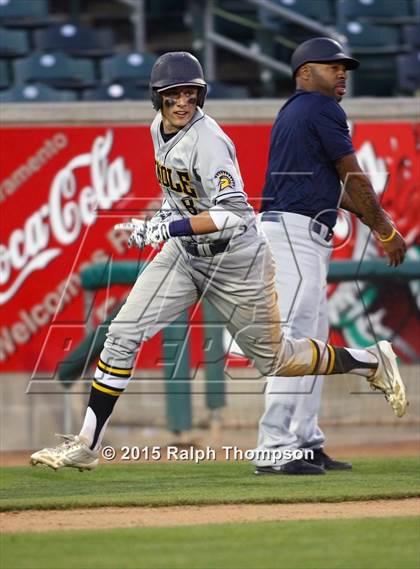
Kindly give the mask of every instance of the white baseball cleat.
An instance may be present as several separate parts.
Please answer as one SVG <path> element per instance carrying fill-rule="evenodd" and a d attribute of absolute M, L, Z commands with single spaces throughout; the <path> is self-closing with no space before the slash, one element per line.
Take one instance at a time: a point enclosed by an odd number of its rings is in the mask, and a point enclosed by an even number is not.
<path fill-rule="evenodd" d="M 369 347 L 366 349 L 378 359 L 378 367 L 375 373 L 368 381 L 372 389 L 376 389 L 382 391 L 397 417 L 402 417 L 405 413 L 408 404 L 405 387 L 399 372 L 396 359 L 397 359 L 390 342 L 386 341 L 380 341 L 377 345 Z"/>
<path fill-rule="evenodd" d="M 99 453 L 93 451 L 75 435 L 57 435 L 56 436 L 64 438 L 63 442 L 53 448 L 45 448 L 32 454 L 30 458 L 30 464 L 34 466 L 38 464 L 44 464 L 56 470 L 63 467 L 70 467 L 77 468 L 81 471 L 94 469 L 98 465 L 99 459 L 98 460 Z"/>

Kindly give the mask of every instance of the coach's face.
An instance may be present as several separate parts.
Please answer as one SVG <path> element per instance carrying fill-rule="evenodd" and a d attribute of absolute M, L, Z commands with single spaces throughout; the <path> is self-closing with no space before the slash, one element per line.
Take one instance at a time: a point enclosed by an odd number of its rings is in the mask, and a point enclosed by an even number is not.
<path fill-rule="evenodd" d="M 308 63 L 303 66 L 303 73 L 302 77 L 305 81 L 307 90 L 313 91 L 317 91 L 330 97 L 335 98 L 338 102 L 342 99 L 346 92 L 346 86 L 347 70 L 345 64 L 338 61 L 335 62 L 319 63 Z"/>
<path fill-rule="evenodd" d="M 196 112 L 197 104 L 198 88 L 191 86 L 181 86 L 168 89 L 161 93 L 162 97 L 162 111 L 164 131 L 168 134 L 176 132 L 182 129 L 192 118 Z"/>

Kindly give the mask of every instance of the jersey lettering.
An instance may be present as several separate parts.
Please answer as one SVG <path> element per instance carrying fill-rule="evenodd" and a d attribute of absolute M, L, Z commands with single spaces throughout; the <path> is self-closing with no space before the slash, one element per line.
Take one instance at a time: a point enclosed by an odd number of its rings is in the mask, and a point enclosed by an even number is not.
<path fill-rule="evenodd" d="M 197 198 L 197 194 L 196 190 L 191 184 L 190 176 L 188 172 L 184 171 L 179 171 L 178 169 L 177 172 L 180 182 L 180 184 L 182 188 L 182 192 L 187 195 L 194 198 Z"/>
<path fill-rule="evenodd" d="M 159 183 L 169 190 L 177 193 L 184 194 L 192 198 L 197 198 L 197 192 L 193 185 L 191 185 L 191 179 L 189 173 L 186 171 L 182 171 L 176 170 L 176 174 L 179 180 L 176 182 L 173 178 L 173 169 L 165 166 L 156 161 L 156 173 Z"/>
<path fill-rule="evenodd" d="M 170 168 L 166 168 L 168 178 L 169 186 L 169 187 L 172 191 L 179 192 L 181 191 L 181 187 L 179 183 L 175 185 L 174 184 L 172 178 L 172 169 Z"/>

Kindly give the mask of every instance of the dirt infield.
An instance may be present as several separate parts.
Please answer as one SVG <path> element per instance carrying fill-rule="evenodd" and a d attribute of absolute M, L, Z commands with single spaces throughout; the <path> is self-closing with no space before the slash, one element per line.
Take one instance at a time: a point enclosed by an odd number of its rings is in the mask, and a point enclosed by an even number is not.
<path fill-rule="evenodd" d="M 142 527 L 164 527 L 209 524 L 299 520 L 318 519 L 342 519 L 399 516 L 420 516 L 420 498 L 413 499 L 364 501 L 333 503 L 295 504 L 228 505 L 204 506 L 162 507 L 157 508 L 143 507 L 120 508 L 114 507 L 87 509 L 37 511 L 10 512 L 0 513 L 0 525 L 2 532 L 38 532 L 83 529 L 100 529 Z"/>

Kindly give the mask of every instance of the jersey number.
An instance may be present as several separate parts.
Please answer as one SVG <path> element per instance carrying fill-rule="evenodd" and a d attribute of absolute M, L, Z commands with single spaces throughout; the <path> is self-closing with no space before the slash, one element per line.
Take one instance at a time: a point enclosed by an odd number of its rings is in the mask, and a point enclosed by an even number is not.
<path fill-rule="evenodd" d="M 194 201 L 192 198 L 188 197 L 185 197 L 181 200 L 184 206 L 188 211 L 192 215 L 197 215 L 198 213 L 198 211 L 194 205 Z"/>

